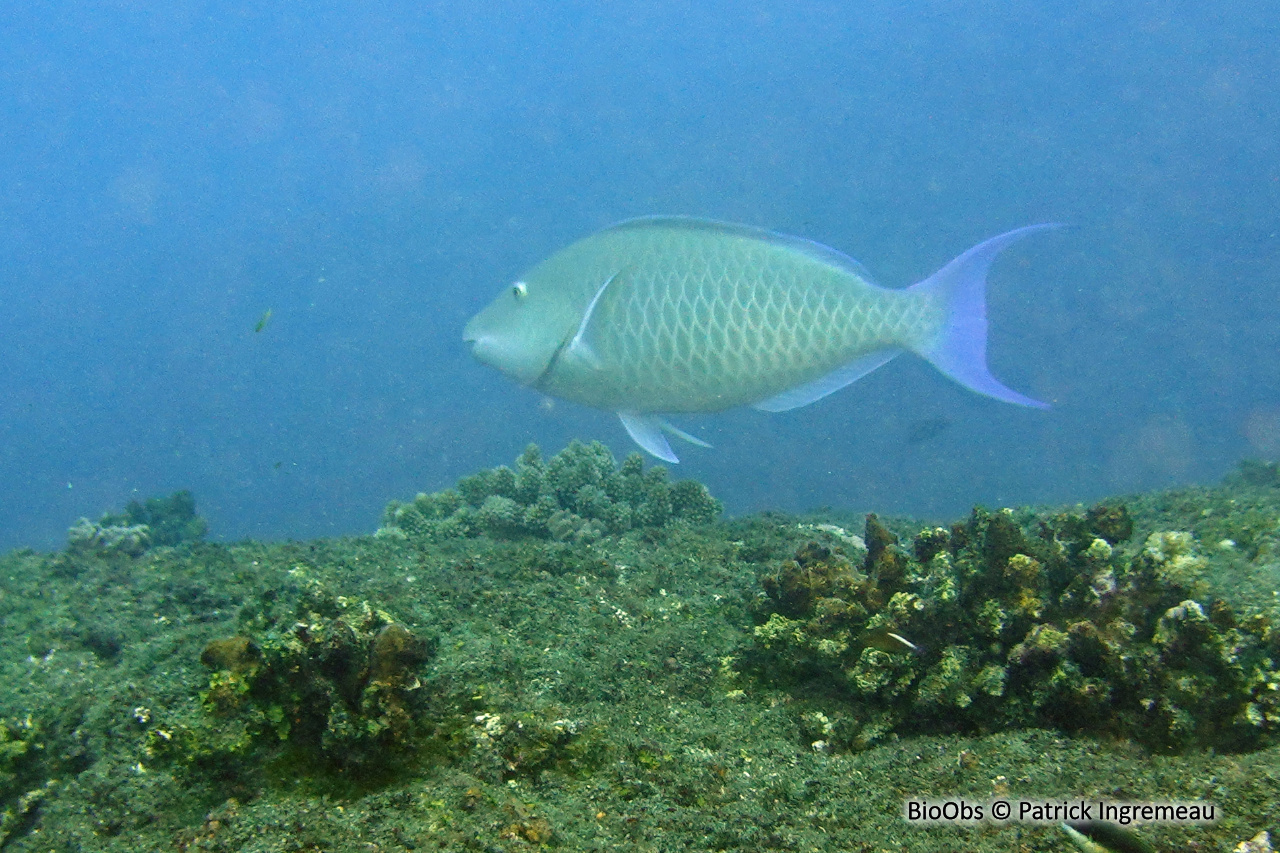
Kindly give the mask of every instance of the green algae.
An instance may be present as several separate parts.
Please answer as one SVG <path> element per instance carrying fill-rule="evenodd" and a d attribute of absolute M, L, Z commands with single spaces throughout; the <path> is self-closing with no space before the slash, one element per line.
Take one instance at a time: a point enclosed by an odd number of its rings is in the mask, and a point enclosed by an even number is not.
<path fill-rule="evenodd" d="M 1207 686 L 1180 677 L 1192 734 L 1174 753 L 1112 723 L 1085 727 L 1036 715 L 1079 685 L 1060 657 L 1078 638 L 1056 616 L 1115 590 L 1133 589 L 1134 635 L 1203 671 L 1245 635 L 1263 636 L 1275 614 L 1276 571 L 1259 518 L 1280 519 L 1280 488 L 1232 481 L 1224 487 L 1125 499 L 1095 511 L 980 513 L 949 528 L 878 519 L 863 541 L 834 525 L 773 514 L 713 523 L 683 521 L 584 538 L 480 532 L 433 541 L 385 535 L 305 543 L 155 546 L 139 554 L 15 552 L 0 558 L 0 719 L 12 726 L 14 776 L 0 807 L 16 815 L 4 850 L 408 850 L 638 849 L 803 850 L 1069 849 L 1054 826 L 918 827 L 901 820 L 902 798 L 1122 796 L 1130 800 L 1207 799 L 1221 808 L 1217 825 L 1141 828 L 1157 849 L 1227 849 L 1276 822 L 1277 747 L 1264 736 L 1221 754 L 1193 708 Z M 362 704 L 366 687 L 387 678 L 401 687 L 410 725 L 366 735 L 349 709 L 372 708 L 364 724 L 388 719 L 388 708 Z M 420 654 L 377 656 L 376 640 L 393 625 L 423 643 Z M 913 630 L 913 619 L 950 607 L 967 616 L 965 627 Z M 939 723 L 969 707 L 995 708 L 1017 704 L 983 725 Z M 1253 549 L 1226 548 L 1236 507 L 1254 528 Z M 1045 676 L 1020 683 L 1007 659 L 1014 650 Z M 859 707 L 849 685 L 858 680 L 884 703 Z M 927 723 L 900 719 L 895 702 L 908 701 Z M 759 630 L 772 622 L 778 653 L 763 648 Z M 787 562 L 805 565 L 808 575 L 784 576 Z M 897 632 L 922 651 L 892 645 Z M 1179 555 L 1204 563 L 1172 569 Z"/>

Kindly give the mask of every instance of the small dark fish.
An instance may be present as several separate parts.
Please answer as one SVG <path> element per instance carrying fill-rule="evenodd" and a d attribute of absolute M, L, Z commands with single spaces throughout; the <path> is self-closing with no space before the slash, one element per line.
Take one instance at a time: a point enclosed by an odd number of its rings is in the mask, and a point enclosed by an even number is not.
<path fill-rule="evenodd" d="M 860 639 L 865 647 L 869 647 L 892 654 L 898 654 L 910 652 L 917 653 L 921 650 L 917 645 L 899 634 L 882 628 L 866 631 Z"/>
<path fill-rule="evenodd" d="M 255 333 L 260 333 L 264 330 L 271 318 L 272 314 L 272 309 L 268 308 L 261 316 L 255 325 L 254 330 Z"/>
<path fill-rule="evenodd" d="M 932 439 L 946 431 L 954 423 L 944 416 L 914 421 L 907 430 L 906 441 L 907 445 L 916 445 Z"/>
<path fill-rule="evenodd" d="M 1106 821 L 1082 821 L 1062 824 L 1062 828 L 1081 850 L 1087 853 L 1156 853 L 1155 848 L 1132 831 Z"/>

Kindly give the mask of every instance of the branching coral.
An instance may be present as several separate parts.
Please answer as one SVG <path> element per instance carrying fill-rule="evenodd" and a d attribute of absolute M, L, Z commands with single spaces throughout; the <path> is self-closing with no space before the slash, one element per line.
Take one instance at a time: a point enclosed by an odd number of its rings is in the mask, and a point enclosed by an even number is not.
<path fill-rule="evenodd" d="M 131 500 L 123 513 L 107 513 L 96 523 L 82 517 L 68 531 L 68 551 L 105 557 L 116 556 L 137 557 L 153 546 L 170 546 L 199 541 L 208 533 L 208 523 L 196 514 L 194 499 L 189 491 L 182 490 L 164 498 L 149 498 L 143 503 Z"/>
<path fill-rule="evenodd" d="M 393 501 L 387 506 L 379 535 L 404 538 L 425 543 L 477 535 L 511 539 L 524 536 L 569 541 L 587 542 L 636 528 L 661 527 L 671 522 L 704 523 L 717 519 L 722 507 L 703 485 L 688 480 L 670 484 L 665 468 L 657 466 L 644 470 L 642 457 L 635 452 L 618 465 L 609 450 L 597 441 L 587 445 L 576 441 L 546 462 L 537 447 L 531 444 L 518 458 L 514 469 L 502 466 L 462 478 L 453 489 L 431 494 L 420 494 L 410 502 Z"/>

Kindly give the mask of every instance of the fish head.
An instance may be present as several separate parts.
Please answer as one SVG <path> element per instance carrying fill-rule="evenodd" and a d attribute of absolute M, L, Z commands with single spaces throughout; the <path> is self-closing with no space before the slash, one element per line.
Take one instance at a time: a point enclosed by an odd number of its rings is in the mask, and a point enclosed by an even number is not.
<path fill-rule="evenodd" d="M 559 354 L 576 329 L 581 310 L 566 299 L 563 289 L 539 276 L 527 275 L 504 289 L 497 297 L 466 324 L 463 335 L 465 341 L 470 344 L 472 355 L 482 363 L 495 368 L 523 385 L 534 385 L 550 370 Z"/>

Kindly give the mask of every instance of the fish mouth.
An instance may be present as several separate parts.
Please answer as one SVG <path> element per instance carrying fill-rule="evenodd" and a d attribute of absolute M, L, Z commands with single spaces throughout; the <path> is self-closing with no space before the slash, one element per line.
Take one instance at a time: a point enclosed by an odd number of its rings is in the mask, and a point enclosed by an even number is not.
<path fill-rule="evenodd" d="M 478 333 L 464 335 L 463 343 L 470 356 L 480 363 L 498 370 L 521 384 L 527 384 L 527 377 L 521 376 L 518 370 L 509 363 L 510 359 L 504 356 L 501 340 L 496 340 L 491 336 Z"/>
<path fill-rule="evenodd" d="M 476 327 L 474 322 L 470 322 L 463 328 L 462 339 L 465 348 L 470 355 L 480 361 L 485 361 L 481 356 L 484 335 Z"/>
<path fill-rule="evenodd" d="M 503 369 L 495 361 L 492 347 L 488 345 L 483 336 L 476 336 L 464 338 L 463 345 L 469 355 L 476 361 L 498 369 Z"/>
<path fill-rule="evenodd" d="M 474 345 L 480 337 L 480 331 L 477 323 L 478 315 L 469 319 L 462 331 L 462 338 L 464 342 L 469 345 Z"/>

